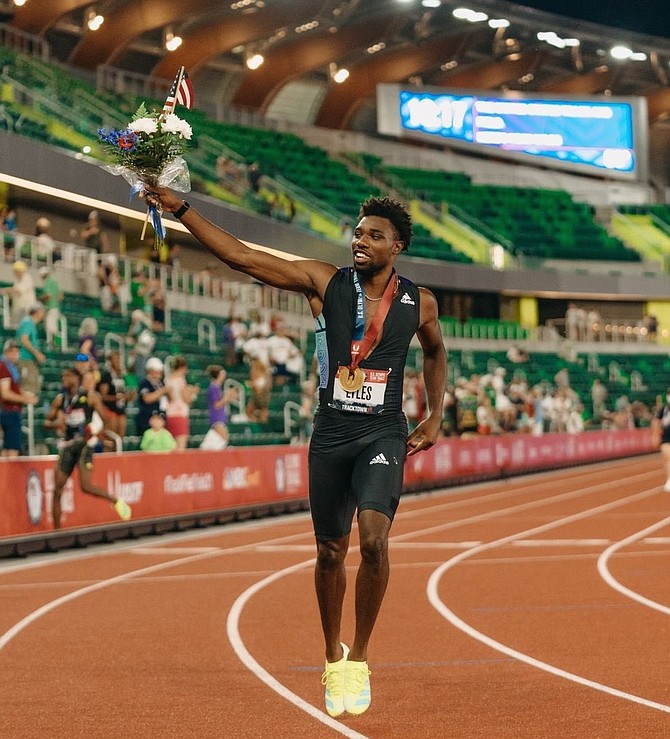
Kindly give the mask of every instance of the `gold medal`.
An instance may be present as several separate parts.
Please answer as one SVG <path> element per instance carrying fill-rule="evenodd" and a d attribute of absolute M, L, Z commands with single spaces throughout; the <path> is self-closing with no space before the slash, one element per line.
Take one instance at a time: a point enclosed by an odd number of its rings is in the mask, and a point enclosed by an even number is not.
<path fill-rule="evenodd" d="M 365 372 L 357 366 L 352 373 L 349 368 L 345 366 L 340 366 L 337 377 L 340 386 L 347 392 L 355 392 L 363 386 L 365 379 Z"/>

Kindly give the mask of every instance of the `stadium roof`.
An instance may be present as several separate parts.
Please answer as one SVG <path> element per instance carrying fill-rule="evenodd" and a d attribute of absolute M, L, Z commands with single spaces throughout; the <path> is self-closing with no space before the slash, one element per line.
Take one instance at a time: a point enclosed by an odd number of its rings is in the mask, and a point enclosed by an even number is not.
<path fill-rule="evenodd" d="M 48 41 L 53 58 L 92 72 L 102 65 L 169 81 L 182 63 L 194 80 L 200 98 L 274 116 L 327 127 L 367 130 L 375 126 L 375 86 L 381 82 L 410 83 L 467 89 L 507 90 L 582 95 L 644 95 L 648 100 L 650 123 L 658 125 L 670 116 L 670 40 L 558 15 L 500 0 L 479 0 L 466 4 L 453 0 L 226 0 L 26 0 L 19 8 L 13 0 L 0 0 L 4 20 L 17 30 L 40 35 Z M 247 68 L 247 59 L 259 53 L 265 60 L 255 71 Z M 105 17 L 98 31 L 90 31 L 87 24 L 96 14 Z M 171 36 L 183 40 L 175 51 L 167 51 L 164 44 Z M 339 85 L 332 78 L 341 69 L 349 70 L 349 77 Z M 486 15 L 455 17 L 457 7 Z M 617 59 L 610 53 L 615 44 L 624 48 Z"/>

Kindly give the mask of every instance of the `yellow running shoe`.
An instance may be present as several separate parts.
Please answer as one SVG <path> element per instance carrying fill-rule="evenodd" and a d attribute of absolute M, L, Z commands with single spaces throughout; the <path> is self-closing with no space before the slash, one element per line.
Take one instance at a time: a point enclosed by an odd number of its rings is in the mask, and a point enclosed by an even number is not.
<path fill-rule="evenodd" d="M 114 508 L 117 513 L 122 520 L 126 521 L 130 520 L 132 516 L 132 512 L 131 508 L 125 501 L 121 499 L 117 499 L 114 504 Z"/>
<path fill-rule="evenodd" d="M 361 715 L 368 709 L 371 703 L 370 671 L 367 662 L 350 661 L 346 663 L 344 697 L 344 705 L 345 709 L 349 714 L 356 715 Z"/>
<path fill-rule="evenodd" d="M 346 645 L 341 644 L 343 651 L 343 656 L 340 660 L 331 663 L 326 662 L 324 671 L 321 681 L 325 688 L 325 703 L 327 712 L 331 717 L 335 718 L 343 714 L 345 710 L 344 705 L 344 694 L 345 672 L 349 650 Z"/>

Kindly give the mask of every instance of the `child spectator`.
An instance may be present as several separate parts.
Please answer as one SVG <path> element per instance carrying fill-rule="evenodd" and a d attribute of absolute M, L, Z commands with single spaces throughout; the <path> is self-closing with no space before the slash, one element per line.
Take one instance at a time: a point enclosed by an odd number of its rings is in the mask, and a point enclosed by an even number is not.
<path fill-rule="evenodd" d="M 160 411 L 153 411 L 149 419 L 149 428 L 143 433 L 140 445 L 141 451 L 170 451 L 176 448 L 177 444 L 175 439 L 165 426 L 165 414 Z"/>

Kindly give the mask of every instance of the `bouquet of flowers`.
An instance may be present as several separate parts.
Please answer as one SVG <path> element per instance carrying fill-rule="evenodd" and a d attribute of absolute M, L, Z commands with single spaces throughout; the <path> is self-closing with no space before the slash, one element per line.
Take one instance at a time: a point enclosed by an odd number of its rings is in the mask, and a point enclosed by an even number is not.
<path fill-rule="evenodd" d="M 102 147 L 113 163 L 103 168 L 115 175 L 121 175 L 131 186 L 130 197 L 156 186 L 168 186 L 180 192 L 188 192 L 190 188 L 190 177 L 187 164 L 183 158 L 193 134 L 192 129 L 188 122 L 178 117 L 173 111 L 177 102 L 192 109 L 193 95 L 190 80 L 182 67 L 174 82 L 162 111 L 148 110 L 143 102 L 125 129 L 97 129 Z M 147 215 L 147 219 L 151 216 L 158 248 L 165 236 L 160 210 L 150 206 Z"/>

